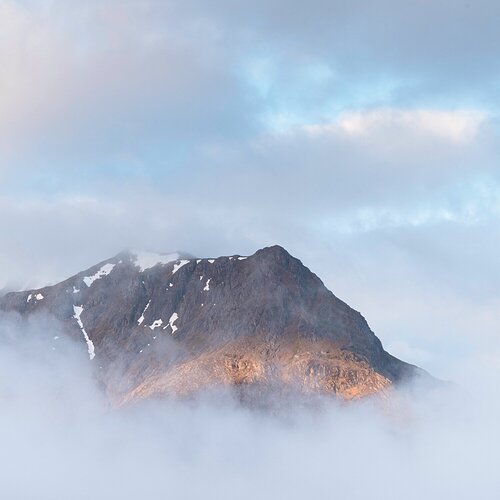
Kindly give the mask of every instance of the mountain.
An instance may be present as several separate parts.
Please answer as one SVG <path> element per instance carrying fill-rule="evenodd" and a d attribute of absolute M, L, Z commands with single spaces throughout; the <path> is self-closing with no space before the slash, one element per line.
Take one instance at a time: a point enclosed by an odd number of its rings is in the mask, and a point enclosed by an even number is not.
<path fill-rule="evenodd" d="M 395 384 L 425 372 L 388 354 L 361 314 L 333 295 L 316 275 L 279 245 L 259 250 L 249 258 L 237 255 L 202 260 L 185 254 L 156 254 L 145 252 L 126 251 L 58 284 L 40 289 L 6 294 L 0 298 L 0 311 L 18 313 L 22 319 L 46 312 L 60 321 L 65 332 L 85 347 L 101 384 L 112 401 L 117 404 L 166 395 L 187 396 L 202 390 L 226 386 L 252 390 L 258 394 L 268 389 L 288 390 L 306 394 L 329 394 L 345 400 L 386 392 Z M 58 340 L 51 340 L 55 350 Z"/>

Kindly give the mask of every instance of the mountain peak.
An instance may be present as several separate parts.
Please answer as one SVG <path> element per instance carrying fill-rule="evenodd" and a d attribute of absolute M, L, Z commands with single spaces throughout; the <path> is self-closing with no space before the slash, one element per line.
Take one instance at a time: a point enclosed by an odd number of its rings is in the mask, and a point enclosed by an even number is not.
<path fill-rule="evenodd" d="M 269 246 L 258 250 L 255 254 L 256 255 L 267 255 L 284 256 L 291 257 L 290 253 L 283 247 L 277 244 L 275 245 Z"/>
<path fill-rule="evenodd" d="M 282 265 L 289 263 L 291 259 L 297 260 L 283 247 L 279 245 L 272 245 L 274 246 L 265 247 L 257 251 L 254 255 L 255 259 L 263 260 L 271 262 L 278 263 Z"/>

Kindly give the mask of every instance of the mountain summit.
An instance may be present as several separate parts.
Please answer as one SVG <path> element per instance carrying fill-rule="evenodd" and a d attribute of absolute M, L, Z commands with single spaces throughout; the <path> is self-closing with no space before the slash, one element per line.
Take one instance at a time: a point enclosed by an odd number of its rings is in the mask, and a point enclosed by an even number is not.
<path fill-rule="evenodd" d="M 394 385 L 423 371 L 388 354 L 363 317 L 328 290 L 317 276 L 279 245 L 258 250 L 250 257 L 236 255 L 203 260 L 179 253 L 166 254 L 126 251 L 56 285 L 30 291 L 10 293 L 0 298 L 0 311 L 13 311 L 24 317 L 39 313 L 48 313 L 58 319 L 67 333 L 85 346 L 100 380 L 111 399 L 118 404 L 163 395 L 189 395 L 205 389 L 227 386 L 260 390 L 267 388 L 288 389 L 308 394 L 331 394 L 343 399 L 353 399 L 385 391 Z"/>

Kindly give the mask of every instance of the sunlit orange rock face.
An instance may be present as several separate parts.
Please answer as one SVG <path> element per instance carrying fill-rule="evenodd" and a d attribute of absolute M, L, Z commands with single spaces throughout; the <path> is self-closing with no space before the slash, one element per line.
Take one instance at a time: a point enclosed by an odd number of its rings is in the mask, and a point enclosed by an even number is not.
<path fill-rule="evenodd" d="M 279 387 L 306 394 L 317 394 L 335 396 L 345 400 L 349 400 L 375 394 L 393 385 L 391 379 L 377 372 L 364 360 L 346 351 L 341 350 L 325 342 L 301 341 L 288 346 L 285 342 L 271 351 L 265 347 L 265 343 L 232 342 L 214 351 L 202 354 L 151 375 L 125 395 L 122 402 L 126 402 L 154 397 L 164 394 L 187 396 L 206 388 L 245 386 L 257 386 L 263 390 Z"/>
<path fill-rule="evenodd" d="M 386 392 L 395 384 L 422 372 L 388 354 L 363 317 L 331 293 L 317 276 L 280 246 L 261 249 L 250 257 L 232 256 L 204 260 L 178 254 L 159 255 L 141 252 L 124 252 L 56 285 L 37 290 L 9 294 L 0 299 L 0 311 L 7 313 L 15 311 L 23 318 L 44 312 L 57 317 L 66 332 L 86 349 L 103 388 L 114 403 L 120 405 L 145 399 L 170 396 L 183 397 L 218 388 L 251 389 L 257 395 L 269 391 L 332 396 L 345 401 Z"/>

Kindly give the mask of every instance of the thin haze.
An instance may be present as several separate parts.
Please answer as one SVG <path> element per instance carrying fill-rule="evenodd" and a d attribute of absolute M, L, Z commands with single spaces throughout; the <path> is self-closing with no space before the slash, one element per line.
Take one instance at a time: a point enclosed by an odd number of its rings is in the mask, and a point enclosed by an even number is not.
<path fill-rule="evenodd" d="M 329 289 L 363 314 L 388 351 L 487 399 L 499 400 L 500 310 L 498 245 L 500 241 L 499 92 L 500 3 L 491 1 L 373 2 L 256 0 L 252 2 L 175 0 L 0 0 L 0 290 L 25 289 L 57 282 L 127 248 L 188 252 L 200 256 L 248 254 L 265 245 L 282 244 L 324 280 Z M 286 471 L 293 486 L 290 494 L 301 491 L 298 464 L 313 461 L 315 436 L 309 431 L 293 437 L 266 424 L 283 458 L 286 439 L 301 440 L 305 453 L 293 467 L 284 460 L 281 470 L 258 445 L 251 453 L 263 475 L 254 474 L 254 486 Z M 491 463 L 481 448 L 487 438 L 473 426 L 466 432 L 468 460 L 480 456 L 480 462 L 445 471 L 457 481 L 452 498 L 468 498 L 466 467 L 487 474 Z M 433 464 L 423 464 L 435 437 L 442 446 L 432 460 L 454 460 L 461 423 L 454 421 L 447 435 L 436 426 L 424 437 L 415 466 L 421 477 L 428 477 Z M 237 419 L 229 425 L 232 447 L 216 457 L 210 467 L 236 466 L 231 460 L 253 444 L 249 421 Z M 395 452 L 376 462 L 404 479 L 404 449 L 376 433 L 379 445 Z M 121 445 L 117 439 L 94 449 L 85 441 L 79 460 L 87 464 L 99 454 L 113 461 L 109 450 Z M 41 428 L 56 414 L 71 420 L 56 401 L 42 421 L 27 420 L 27 436 Z M 196 440 L 188 444 L 201 456 L 196 465 L 209 471 L 216 442 L 196 451 Z M 6 350 L 4 380 L 19 379 L 16 353 Z M 106 424 L 93 402 L 82 413 L 97 421 L 95 435 L 102 436 Z M 212 408 L 207 418 L 211 427 L 224 429 L 223 420 Z M 50 377 L 36 360 L 25 365 L 28 372 Z M 91 488 L 92 480 L 74 463 L 71 472 L 80 471 L 81 486 Z M 499 490 L 483 476 L 484 499 Z M 53 439 L 65 453 L 62 421 Z M 143 452 L 163 449 L 146 435 Z M 334 449 L 338 434 L 328 427 L 325 440 Z M 13 396 L 12 416 L 21 413 L 22 398 Z M 187 470 L 180 456 L 174 468 L 180 478 Z M 226 473 L 225 489 L 243 483 Z M 151 469 L 143 475 L 161 474 L 151 452 Z M 42 403 L 26 403 L 26 414 L 33 415 Z M 69 407 L 77 409 L 86 397 L 78 393 Z M 417 487 L 405 493 L 433 498 Z M 499 440 L 493 429 L 483 422 L 492 439 Z M 323 450 L 322 466 L 333 458 Z M 26 439 L 18 449 L 28 449 L 33 441 Z M 73 425 L 83 426 L 85 419 L 80 414 Z M 32 378 L 20 378 L 30 391 Z M 343 469 L 340 453 L 333 464 Z"/>

